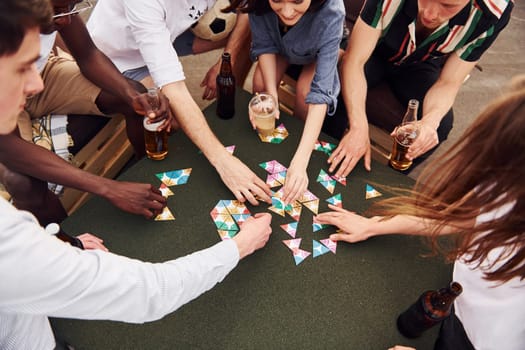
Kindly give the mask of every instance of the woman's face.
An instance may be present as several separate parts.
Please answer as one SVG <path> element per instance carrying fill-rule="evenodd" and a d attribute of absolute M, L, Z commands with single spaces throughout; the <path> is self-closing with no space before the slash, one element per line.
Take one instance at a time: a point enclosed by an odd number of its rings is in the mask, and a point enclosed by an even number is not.
<path fill-rule="evenodd" d="M 277 15 L 282 23 L 287 26 L 291 26 L 295 25 L 309 8 L 312 0 L 268 0 L 271 8 Z"/>

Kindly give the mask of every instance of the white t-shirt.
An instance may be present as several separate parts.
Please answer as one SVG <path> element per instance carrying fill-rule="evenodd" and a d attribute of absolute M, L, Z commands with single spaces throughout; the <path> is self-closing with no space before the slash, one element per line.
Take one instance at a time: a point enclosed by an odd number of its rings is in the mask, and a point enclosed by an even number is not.
<path fill-rule="evenodd" d="M 181 258 L 163 263 L 147 263 L 98 250 L 81 250 L 70 246 L 45 232 L 30 213 L 18 210 L 0 197 L 0 350 L 54 349 L 55 343 L 47 316 L 86 319 L 103 319 L 137 323 L 141 323 L 159 319 L 208 290 L 223 279 L 237 264 L 239 255 L 235 242 L 229 240 Z"/>
<path fill-rule="evenodd" d="M 169 83 L 184 80 L 183 69 L 176 52 L 172 45 L 175 38 L 184 32 L 204 14 L 216 2 L 212 0 L 99 0 L 88 21 L 87 27 L 97 47 L 110 58 L 121 72 L 132 69 L 147 66 L 156 85 L 161 87 Z"/>
<path fill-rule="evenodd" d="M 469 339 L 477 350 L 525 350 L 525 282 L 515 278 L 503 284 L 494 283 L 483 279 L 483 272 L 487 270 L 490 261 L 499 260 L 500 254 L 504 254 L 502 259 L 494 268 L 501 266 L 512 252 L 507 252 L 500 247 L 490 252 L 488 261 L 484 261 L 478 269 L 475 265 L 470 266 L 460 259 L 455 262 L 453 276 L 453 280 L 459 282 L 463 288 L 463 293 L 455 300 L 455 313 L 462 323 Z M 514 203 L 510 203 L 495 211 L 478 216 L 477 223 L 487 222 L 503 215 L 511 209 Z"/>

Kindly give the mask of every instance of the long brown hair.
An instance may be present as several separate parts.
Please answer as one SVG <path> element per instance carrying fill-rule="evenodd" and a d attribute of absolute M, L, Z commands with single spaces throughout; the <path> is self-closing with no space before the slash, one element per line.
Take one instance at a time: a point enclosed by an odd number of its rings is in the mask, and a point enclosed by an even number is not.
<path fill-rule="evenodd" d="M 486 262 L 490 251 L 498 247 L 506 248 L 505 255 L 500 255 L 497 260 L 509 259 L 503 264 L 499 261 L 492 261 L 491 271 L 486 271 L 484 277 L 488 280 L 505 282 L 515 277 L 525 279 L 525 75 L 515 79 L 513 89 L 489 105 L 451 148 L 447 153 L 424 170 L 409 195 L 384 200 L 370 210 L 373 212 L 389 216 L 400 214 L 413 215 L 434 221 L 428 227 L 434 252 L 445 251 L 448 259 L 462 259 L 479 267 L 482 262 Z M 482 213 L 488 213 L 506 206 L 511 206 L 511 210 L 486 222 L 470 227 L 455 223 L 473 222 Z M 445 225 L 457 227 L 454 246 L 446 248 L 438 238 L 438 230 Z"/>

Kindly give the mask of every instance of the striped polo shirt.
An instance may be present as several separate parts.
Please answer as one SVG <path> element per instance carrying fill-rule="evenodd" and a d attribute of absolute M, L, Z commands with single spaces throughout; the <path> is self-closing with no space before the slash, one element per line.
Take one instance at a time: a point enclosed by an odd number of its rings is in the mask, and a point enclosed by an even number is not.
<path fill-rule="evenodd" d="M 365 5 L 360 15 L 362 20 L 369 25 L 382 31 L 380 39 L 373 53 L 397 65 L 418 62 L 447 56 L 455 51 L 461 59 L 471 62 L 479 60 L 484 51 L 488 49 L 499 33 L 507 25 L 514 4 L 512 0 L 472 0 L 455 16 L 441 25 L 421 43 L 416 43 L 416 20 L 418 12 L 417 0 L 367 0 Z"/>

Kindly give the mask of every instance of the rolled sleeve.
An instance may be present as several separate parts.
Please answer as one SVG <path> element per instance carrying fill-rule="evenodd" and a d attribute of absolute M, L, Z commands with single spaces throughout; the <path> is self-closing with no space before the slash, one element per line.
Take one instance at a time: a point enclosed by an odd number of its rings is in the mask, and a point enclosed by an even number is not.
<path fill-rule="evenodd" d="M 481 57 L 484 52 L 491 46 L 496 39 L 499 34 L 507 25 L 510 19 L 512 10 L 514 6 L 511 1 L 506 8 L 502 15 L 494 25 L 477 37 L 477 38 L 458 50 L 456 52 L 460 58 L 466 61 L 473 62 L 478 61 Z"/>
<path fill-rule="evenodd" d="M 271 36 L 272 31 L 270 27 L 272 20 L 271 16 L 267 15 L 257 15 L 250 13 L 249 18 L 250 29 L 252 33 L 252 42 L 250 52 L 251 61 L 256 61 L 261 54 L 276 54 L 281 52 L 280 48 L 275 44 L 280 40 Z"/>
<path fill-rule="evenodd" d="M 343 31 L 344 11 L 331 10 L 330 16 L 323 16 L 323 27 L 324 29 L 320 35 L 319 42 L 322 43 L 317 54 L 315 72 L 311 85 L 310 90 L 306 98 L 305 102 L 309 104 L 327 104 L 328 108 L 328 115 L 333 115 L 337 107 L 337 97 L 340 91 L 340 82 L 337 67 L 339 52 L 339 45 L 342 39 Z"/>

